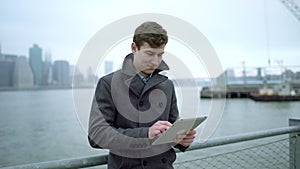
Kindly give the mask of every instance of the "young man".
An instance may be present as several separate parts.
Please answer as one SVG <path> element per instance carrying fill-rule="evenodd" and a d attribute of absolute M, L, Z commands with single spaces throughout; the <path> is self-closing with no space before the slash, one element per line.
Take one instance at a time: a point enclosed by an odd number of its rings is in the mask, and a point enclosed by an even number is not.
<path fill-rule="evenodd" d="M 195 130 L 190 131 L 177 137 L 173 144 L 167 144 L 152 146 L 151 144 L 156 137 L 160 135 L 172 125 L 178 117 L 178 111 L 177 102 L 173 82 L 158 72 L 170 69 L 162 58 L 168 39 L 166 30 L 160 25 L 155 22 L 145 22 L 136 28 L 131 46 L 132 53 L 126 56 L 122 65 L 122 69 L 105 76 L 100 79 L 97 85 L 91 111 L 89 125 L 89 140 L 92 147 L 109 149 L 108 168 L 113 169 L 124 168 L 128 169 L 151 168 L 162 168 L 171 169 L 176 158 L 176 154 L 173 147 L 177 148 L 183 151 L 192 143 L 195 137 Z"/>

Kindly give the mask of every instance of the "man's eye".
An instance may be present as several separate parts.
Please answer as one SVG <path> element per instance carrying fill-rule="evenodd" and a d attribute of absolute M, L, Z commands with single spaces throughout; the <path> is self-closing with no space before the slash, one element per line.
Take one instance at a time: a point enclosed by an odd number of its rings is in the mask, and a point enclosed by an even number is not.
<path fill-rule="evenodd" d="M 154 53 L 152 52 L 146 52 L 146 54 L 150 56 L 154 55 Z"/>

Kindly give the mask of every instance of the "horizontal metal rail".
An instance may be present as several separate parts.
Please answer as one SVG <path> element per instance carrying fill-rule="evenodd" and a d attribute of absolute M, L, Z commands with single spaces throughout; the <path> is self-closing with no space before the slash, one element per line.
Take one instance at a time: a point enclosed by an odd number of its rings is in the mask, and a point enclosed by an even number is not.
<path fill-rule="evenodd" d="M 185 151 L 189 151 L 196 150 L 211 147 L 224 145 L 229 144 L 258 139 L 275 136 L 299 132 L 300 134 L 300 126 L 292 126 L 288 127 L 259 131 L 236 135 L 217 138 L 210 139 L 203 143 L 194 143 Z M 43 162 L 16 166 L 0 168 L 3 169 L 53 169 L 62 168 L 60 169 L 80 168 L 89 167 L 103 165 L 107 164 L 107 155 L 101 155 L 97 156 L 92 156 L 60 160 Z"/>
<path fill-rule="evenodd" d="M 59 160 L 43 162 L 38 163 L 34 163 L 22 165 L 0 168 L 3 169 L 69 169 L 80 168 L 96 166 L 103 165 L 107 164 L 107 159 L 108 155 L 98 155 L 96 156 L 91 156 L 75 158 Z"/>
<path fill-rule="evenodd" d="M 289 126 L 291 127 L 286 127 L 274 129 L 270 129 L 261 131 L 247 133 L 230 136 L 223 137 L 210 139 L 203 143 L 194 143 L 186 150 L 188 151 L 206 148 L 211 147 L 219 146 L 229 144 L 247 141 L 258 139 L 275 136 L 292 133 L 299 132 L 300 132 L 300 126 Z"/>

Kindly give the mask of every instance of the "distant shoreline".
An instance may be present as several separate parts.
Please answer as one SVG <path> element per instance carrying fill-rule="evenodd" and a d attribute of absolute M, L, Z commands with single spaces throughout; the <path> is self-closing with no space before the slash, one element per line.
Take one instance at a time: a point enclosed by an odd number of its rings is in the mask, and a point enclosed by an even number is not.
<path fill-rule="evenodd" d="M 91 89 L 96 87 L 92 86 L 80 86 L 74 87 L 70 86 L 66 87 L 62 86 L 54 86 L 52 87 L 47 86 L 43 87 L 36 87 L 24 88 L 8 87 L 2 87 L 0 88 L 0 92 L 7 91 L 31 91 L 48 90 L 56 90 L 73 89 Z"/>

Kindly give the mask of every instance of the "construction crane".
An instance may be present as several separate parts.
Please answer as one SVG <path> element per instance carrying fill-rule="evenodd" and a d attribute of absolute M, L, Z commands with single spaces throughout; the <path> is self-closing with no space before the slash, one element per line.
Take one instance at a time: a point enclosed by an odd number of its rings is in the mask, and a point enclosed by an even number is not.
<path fill-rule="evenodd" d="M 300 20 L 300 9 L 294 1 L 295 0 L 281 0 L 281 1 L 287 8 L 298 20 L 299 22 Z"/>
<path fill-rule="evenodd" d="M 300 9 L 294 0 L 280 0 L 283 5 L 293 14 L 291 15 L 294 15 L 299 22 L 300 20 Z M 270 67 L 271 63 L 269 49 L 269 36 L 267 32 L 266 34 L 267 42 L 268 58 L 268 64 Z M 265 19 L 266 25 L 266 31 L 268 31 L 268 25 L 267 12 L 265 12 L 265 17 L 266 21 Z M 266 5 L 267 1 L 267 0 L 265 2 L 265 9 L 267 5 L 267 3 Z"/>

